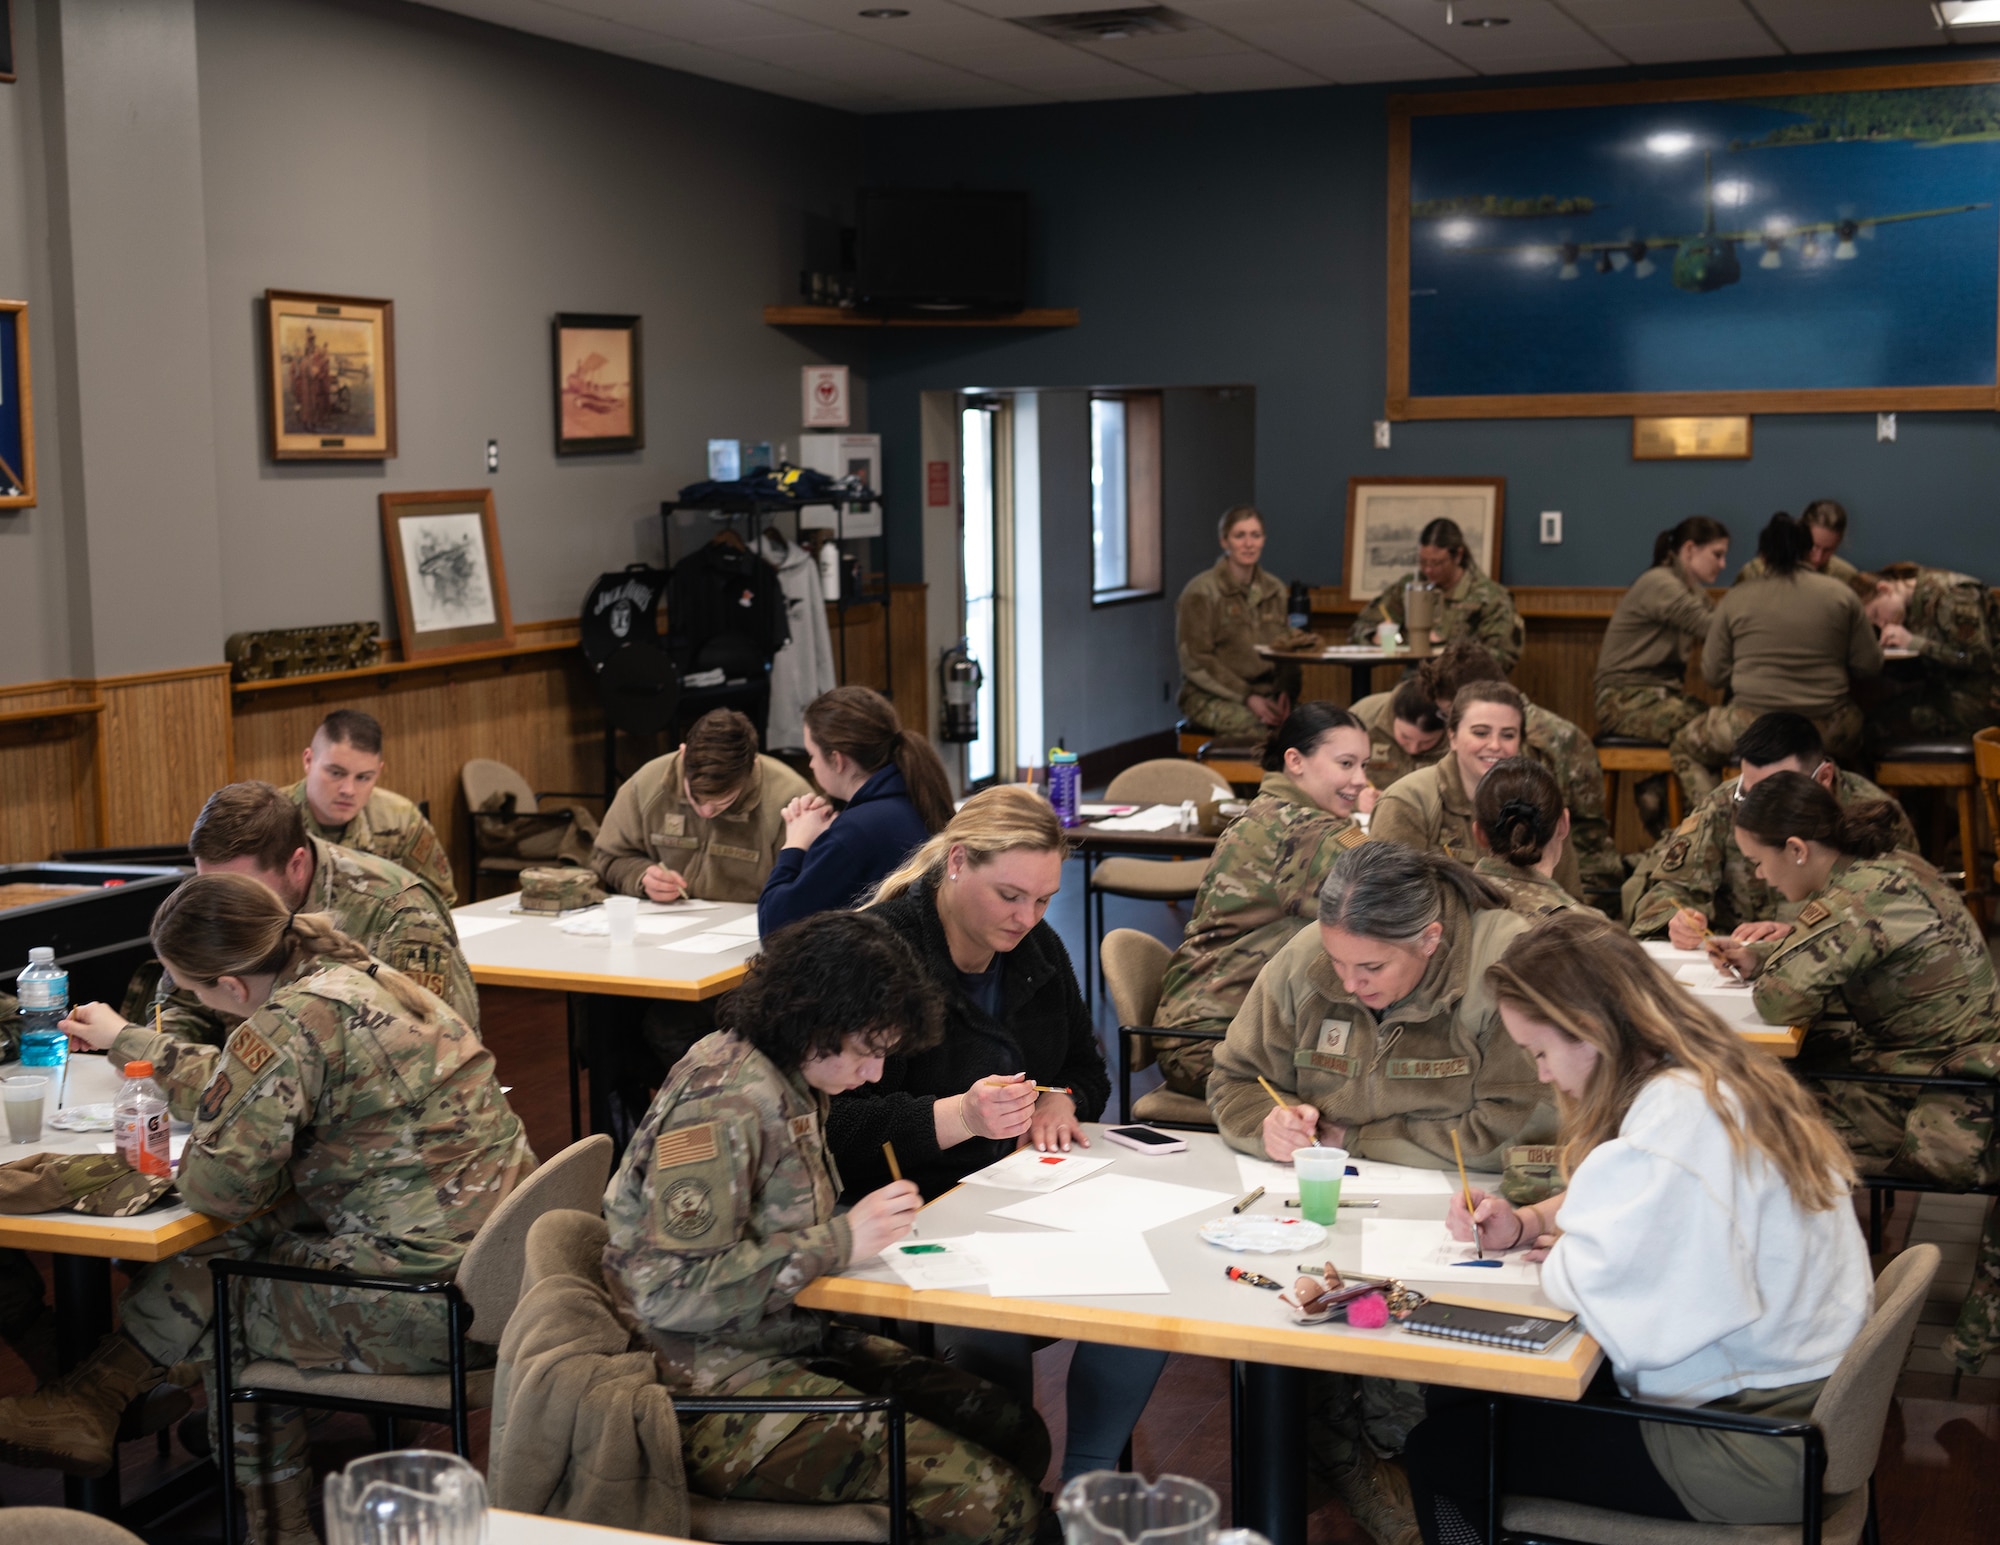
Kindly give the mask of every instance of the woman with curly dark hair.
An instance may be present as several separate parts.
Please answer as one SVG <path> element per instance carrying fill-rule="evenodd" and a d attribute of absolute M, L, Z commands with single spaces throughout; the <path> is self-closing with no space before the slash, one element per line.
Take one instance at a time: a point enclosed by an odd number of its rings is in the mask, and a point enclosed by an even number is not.
<path fill-rule="evenodd" d="M 871 1258 L 909 1233 L 922 1199 L 914 1182 L 894 1181 L 836 1212 L 841 1183 L 823 1130 L 830 1097 L 878 1080 L 886 1057 L 925 1050 L 938 1041 L 941 999 L 910 949 L 879 916 L 828 911 L 781 931 L 718 1013 L 719 1030 L 694 1046 L 656 1097 L 607 1193 L 606 1278 L 650 1339 L 667 1384 L 680 1392 L 836 1397 L 893 1390 L 905 1400 L 907 1496 L 921 1536 L 929 1545 L 1032 1540 L 1041 1511 L 1039 1484 L 1050 1454 L 1047 1433 L 1033 1410 L 980 1379 L 797 1307 L 794 1297 L 807 1282 Z M 794 1503 L 878 1501 L 887 1496 L 887 1453 L 880 1421 L 866 1415 L 760 1415 L 699 1417 L 682 1429 L 689 1488 L 715 1498 Z"/>

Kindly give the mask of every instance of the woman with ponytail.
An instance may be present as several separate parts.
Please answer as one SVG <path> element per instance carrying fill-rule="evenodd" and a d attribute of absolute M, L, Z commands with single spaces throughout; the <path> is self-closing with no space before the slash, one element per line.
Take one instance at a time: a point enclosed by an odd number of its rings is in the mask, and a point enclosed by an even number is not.
<path fill-rule="evenodd" d="M 80 1043 L 178 1075 L 164 1082 L 201 1090 L 192 1133 L 177 1176 L 182 1199 L 197 1211 L 236 1225 L 221 1237 L 136 1272 L 120 1306 L 120 1326 L 76 1372 L 32 1395 L 0 1401 L 0 1450 L 11 1460 L 87 1475 L 109 1470 L 121 1415 L 180 1362 L 204 1358 L 213 1305 L 207 1259 L 221 1255 L 419 1283 L 454 1274 L 472 1237 L 536 1162 L 477 1034 L 438 997 L 371 956 L 322 914 L 293 914 L 271 889 L 243 874 L 215 873 L 188 880 L 155 913 L 152 946 L 177 983 L 210 1009 L 241 1020 L 222 1049 L 181 1041 L 126 1022 L 100 1002 L 80 1006 L 62 1026 Z M 442 1374 L 449 1365 L 449 1336 L 438 1304 L 409 1295 L 361 1295 L 280 1280 L 243 1281 L 236 1325 L 251 1357 L 344 1372 Z M 309 1539 L 310 1470 L 303 1417 L 295 1408 L 265 1407 L 256 1445 L 239 1444 L 239 1467 L 255 1540 Z"/>
<path fill-rule="evenodd" d="M 1473 871 L 1505 896 L 1510 909 L 1531 920 L 1569 909 L 1602 915 L 1570 895 L 1555 877 L 1572 825 L 1553 774 L 1530 756 L 1502 759 L 1481 780 L 1474 794 L 1474 831 L 1484 852 Z"/>
<path fill-rule="evenodd" d="M 1691 516 L 1655 537 L 1652 566 L 1621 596 L 1606 632 L 1595 674 L 1595 711 L 1599 733 L 1669 743 L 1680 728 L 1703 713 L 1709 705 L 1686 691 L 1685 680 L 1691 651 L 1705 636 L 1714 604 L 1708 595 L 1726 565 L 1730 534 L 1724 524 L 1705 516 Z M 1640 812 L 1650 827 L 1658 828 L 1664 798 L 1662 781 L 1650 778 L 1639 785 Z"/>
<path fill-rule="evenodd" d="M 2000 989 L 1982 931 L 1953 888 L 1924 859 L 1895 848 L 1898 810 L 1888 799 L 1845 805 L 1804 774 L 1786 771 L 1763 778 L 1734 808 L 1735 840 L 1760 876 L 1800 911 L 1790 931 L 1766 943 L 1710 938 L 1711 956 L 1749 977 L 1759 1016 L 1771 1023 L 1808 1027 L 1796 1070 L 1999 1078 Z M 2000 1178 L 2000 1161 L 1992 1147 L 1992 1098 L 1982 1094 L 1836 1081 L 1817 1088 L 1823 1109 L 1867 1173 L 1894 1172 L 1961 1185 Z M 1973 1372 L 2000 1341 L 2000 1221 L 1988 1218 L 1973 1292 L 1944 1350 Z"/>
<path fill-rule="evenodd" d="M 805 709 L 803 734 L 818 792 L 793 798 L 783 809 L 784 840 L 758 901 L 759 930 L 764 936 L 816 912 L 854 907 L 904 856 L 946 825 L 953 814 L 950 786 L 942 763 L 927 739 L 903 727 L 892 703 L 871 688 L 849 685 L 822 694 Z"/>

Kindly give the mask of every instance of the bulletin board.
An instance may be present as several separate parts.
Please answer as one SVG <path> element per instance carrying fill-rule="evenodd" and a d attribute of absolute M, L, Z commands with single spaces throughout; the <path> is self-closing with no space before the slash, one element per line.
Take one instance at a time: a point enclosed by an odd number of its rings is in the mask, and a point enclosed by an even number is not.
<path fill-rule="evenodd" d="M 26 302 L 0 300 L 0 510 L 30 507 L 36 503 L 32 403 Z"/>

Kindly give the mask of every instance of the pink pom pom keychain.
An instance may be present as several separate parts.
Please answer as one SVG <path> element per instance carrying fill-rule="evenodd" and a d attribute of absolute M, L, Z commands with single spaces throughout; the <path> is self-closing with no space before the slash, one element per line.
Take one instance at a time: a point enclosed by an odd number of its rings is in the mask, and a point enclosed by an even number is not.
<path fill-rule="evenodd" d="M 1347 1323 L 1355 1328 L 1368 1329 L 1383 1328 L 1389 1321 L 1389 1309 L 1387 1299 L 1379 1292 L 1372 1292 L 1349 1303 L 1346 1307 Z"/>

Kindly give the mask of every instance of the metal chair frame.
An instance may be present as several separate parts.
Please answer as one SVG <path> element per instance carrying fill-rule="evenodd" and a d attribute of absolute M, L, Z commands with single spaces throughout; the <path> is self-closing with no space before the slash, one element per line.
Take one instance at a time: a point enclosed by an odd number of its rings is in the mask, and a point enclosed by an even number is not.
<path fill-rule="evenodd" d="M 1219 1041 L 1226 1039 L 1226 1031 L 1190 1029 L 1163 1030 L 1156 1027 L 1139 1027 L 1120 1025 L 1119 1030 L 1118 1108 L 1121 1125 L 1131 1121 L 1131 1061 L 1134 1045 L 1139 1039 L 1160 1036 L 1181 1039 Z M 1162 1120 L 1146 1123 L 1152 1126 L 1176 1130 L 1199 1131 L 1213 1131 L 1215 1126 Z"/>
<path fill-rule="evenodd" d="M 468 801 L 465 819 L 466 850 L 469 864 L 469 902 L 478 902 L 481 875 L 518 874 L 514 869 L 487 869 L 479 842 L 477 822 L 480 812 L 472 810 Z M 538 815 L 574 824 L 576 812 L 568 808 L 552 811 L 539 808 L 545 799 L 558 798 L 594 800 L 600 797 L 596 792 L 549 790 L 534 793 L 536 808 L 528 811 L 516 811 L 516 815 Z"/>

